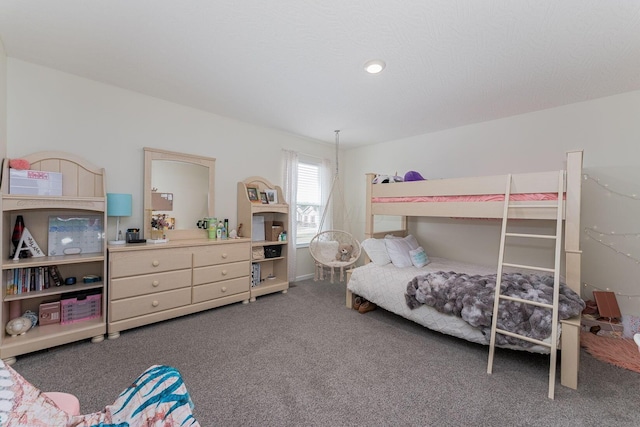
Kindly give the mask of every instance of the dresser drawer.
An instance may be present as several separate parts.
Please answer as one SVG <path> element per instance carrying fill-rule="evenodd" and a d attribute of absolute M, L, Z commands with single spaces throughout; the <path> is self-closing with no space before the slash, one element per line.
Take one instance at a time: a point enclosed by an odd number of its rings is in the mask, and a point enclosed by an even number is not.
<path fill-rule="evenodd" d="M 250 265 L 246 260 L 245 262 L 241 262 L 197 268 L 193 269 L 193 284 L 197 285 L 231 279 L 249 275 L 250 271 Z"/>
<path fill-rule="evenodd" d="M 226 263 L 242 261 L 250 259 L 250 242 L 244 242 L 242 243 L 237 243 L 223 244 L 195 249 L 193 255 L 193 262 L 194 267 L 200 267 Z"/>
<path fill-rule="evenodd" d="M 191 304 L 191 289 L 189 288 L 175 290 L 148 295 L 129 298 L 111 302 L 109 309 L 109 321 L 112 322 L 162 311 Z"/>
<path fill-rule="evenodd" d="M 196 286 L 193 289 L 193 304 L 198 303 L 235 294 L 242 292 L 248 292 L 250 288 L 250 277 L 245 277 L 219 282 Z"/>
<path fill-rule="evenodd" d="M 192 258 L 192 253 L 189 251 L 179 251 L 169 249 L 165 250 L 153 250 L 134 252 L 125 252 L 114 254 L 113 258 L 110 263 L 110 274 L 112 278 L 161 272 L 182 269 L 191 268 Z"/>
<path fill-rule="evenodd" d="M 191 270 L 180 270 L 176 271 L 119 278 L 111 280 L 110 287 L 110 291 L 111 299 L 114 300 L 136 296 L 182 288 L 191 286 Z"/>

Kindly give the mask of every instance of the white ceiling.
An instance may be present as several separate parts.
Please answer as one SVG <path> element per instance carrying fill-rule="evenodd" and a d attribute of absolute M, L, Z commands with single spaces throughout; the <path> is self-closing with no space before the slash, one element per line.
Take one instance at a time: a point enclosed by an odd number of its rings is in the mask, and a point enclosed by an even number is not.
<path fill-rule="evenodd" d="M 8 57 L 17 58 L 217 114 L 331 143 L 336 129 L 341 129 L 341 147 L 387 141 L 640 89 L 640 2 L 636 0 L 241 0 L 0 0 L 0 35 Z M 388 66 L 380 75 L 367 75 L 362 64 L 377 57 L 385 60 Z"/>

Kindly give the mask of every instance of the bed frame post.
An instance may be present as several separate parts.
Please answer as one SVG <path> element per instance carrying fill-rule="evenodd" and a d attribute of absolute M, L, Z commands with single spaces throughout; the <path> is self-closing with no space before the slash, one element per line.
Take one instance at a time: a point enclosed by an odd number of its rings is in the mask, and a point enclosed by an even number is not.
<path fill-rule="evenodd" d="M 366 183 L 366 198 L 365 205 L 366 209 L 365 218 L 365 231 L 364 233 L 365 239 L 373 237 L 374 231 L 374 218 L 372 214 L 371 203 L 373 179 L 377 176 L 373 173 L 368 173 L 365 175 Z"/>
<path fill-rule="evenodd" d="M 365 239 L 373 237 L 374 231 L 374 220 L 371 207 L 372 182 L 376 174 L 372 173 L 368 173 L 364 175 L 366 180 L 365 223 L 365 228 L 364 233 Z M 351 309 L 353 306 L 353 293 L 346 287 L 346 307 Z M 347 277 L 346 284 L 350 281 L 351 273 L 350 269 L 347 273 Z M 365 252 L 364 256 L 366 264 L 370 261 Z"/>
<path fill-rule="evenodd" d="M 565 225 L 565 256 L 567 285 L 580 295 L 581 291 L 581 260 L 580 239 L 580 217 L 583 150 L 567 152 L 567 163 Z M 561 360 L 561 384 L 572 389 L 577 389 L 580 352 L 580 314 L 578 316 L 562 321 L 561 347 L 562 351 Z"/>
<path fill-rule="evenodd" d="M 580 239 L 580 216 L 582 173 L 582 167 L 583 151 L 567 152 L 566 204 L 565 215 L 565 239 L 566 267 L 567 285 L 573 290 L 579 294 L 581 293 L 581 274 L 580 270 L 581 260 Z"/>

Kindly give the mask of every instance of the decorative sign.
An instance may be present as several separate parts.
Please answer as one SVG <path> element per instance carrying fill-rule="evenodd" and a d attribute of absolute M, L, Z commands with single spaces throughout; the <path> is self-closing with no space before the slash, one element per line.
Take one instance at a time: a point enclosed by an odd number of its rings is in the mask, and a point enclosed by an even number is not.
<path fill-rule="evenodd" d="M 25 227 L 23 231 L 14 256 L 13 259 L 15 261 L 19 260 L 21 251 L 29 251 L 33 257 L 41 257 L 45 256 L 43 252 L 40 248 L 35 240 L 32 236 L 27 227 Z"/>

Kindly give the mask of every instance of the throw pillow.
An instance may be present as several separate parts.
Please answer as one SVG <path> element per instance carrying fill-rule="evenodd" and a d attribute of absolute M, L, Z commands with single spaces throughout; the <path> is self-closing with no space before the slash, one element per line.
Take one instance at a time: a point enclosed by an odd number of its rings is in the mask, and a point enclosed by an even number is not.
<path fill-rule="evenodd" d="M 411 234 L 403 238 L 391 237 L 386 237 L 384 240 L 388 255 L 394 265 L 399 268 L 405 268 L 413 265 L 410 255 L 410 251 L 419 247 L 416 239 Z"/>
<path fill-rule="evenodd" d="M 423 247 L 419 247 L 416 249 L 410 250 L 410 257 L 413 265 L 416 267 L 420 268 L 427 264 L 428 264 L 429 261 L 425 251 Z"/>
<path fill-rule="evenodd" d="M 385 265 L 391 262 L 384 241 L 380 239 L 369 238 L 364 240 L 361 245 L 364 250 L 369 258 L 374 264 L 379 265 Z"/>

